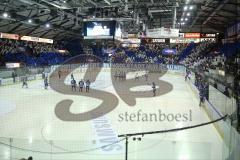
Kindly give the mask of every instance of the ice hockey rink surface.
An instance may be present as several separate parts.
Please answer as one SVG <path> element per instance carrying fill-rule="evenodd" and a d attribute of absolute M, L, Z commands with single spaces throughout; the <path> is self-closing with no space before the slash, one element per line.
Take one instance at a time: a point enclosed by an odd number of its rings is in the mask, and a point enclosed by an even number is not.
<path fill-rule="evenodd" d="M 101 103 L 101 100 L 90 97 L 64 94 L 59 93 L 50 88 L 45 90 L 43 84 L 43 80 L 28 81 L 28 88 L 22 88 L 21 83 L 0 87 L 0 142 L 5 145 L 0 145 L 0 160 L 8 160 L 11 152 L 12 159 L 18 159 L 30 156 L 37 160 L 121 160 L 125 158 L 125 142 L 124 138 L 118 138 L 118 135 L 132 133 L 154 131 L 185 127 L 199 124 L 211 121 L 208 117 L 203 108 L 199 107 L 199 101 L 182 75 L 168 73 L 159 78 L 161 80 L 170 83 L 173 87 L 171 91 L 163 95 L 149 98 L 137 98 L 135 106 L 129 106 L 119 98 L 112 84 L 110 74 L 107 70 L 99 74 L 96 80 L 91 86 L 92 88 L 112 93 L 118 98 L 118 103 L 116 108 L 103 116 L 93 120 L 87 121 L 64 121 L 58 118 L 55 113 L 56 104 L 63 99 L 69 99 L 73 100 L 70 110 L 71 113 L 82 113 L 93 109 Z M 128 147 L 129 152 L 128 157 L 129 160 L 157 160 L 161 159 L 192 160 L 217 160 L 222 159 L 222 151 L 223 141 L 215 128 L 212 124 L 205 126 L 176 132 L 130 137 Z M 132 113 L 137 113 L 139 112 L 148 114 L 161 112 L 164 113 L 179 114 L 191 114 L 191 120 L 178 122 L 141 120 L 137 121 L 132 121 L 120 118 L 125 112 Z M 131 88 L 132 91 L 151 91 L 151 79 L 146 84 L 138 87 Z M 81 79 L 84 73 L 73 73 L 77 81 Z M 65 80 L 66 85 L 70 83 L 70 75 Z M 135 73 L 127 75 L 131 78 Z M 144 78 L 140 77 L 140 81 L 144 81 Z M 157 86 L 157 88 L 161 90 L 161 86 Z"/>

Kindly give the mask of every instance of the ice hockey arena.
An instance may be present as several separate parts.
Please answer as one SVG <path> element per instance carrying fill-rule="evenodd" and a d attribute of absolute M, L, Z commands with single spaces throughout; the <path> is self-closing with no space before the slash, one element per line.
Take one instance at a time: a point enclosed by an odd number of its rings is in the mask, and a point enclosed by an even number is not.
<path fill-rule="evenodd" d="M 240 0 L 0 0 L 0 160 L 240 160 Z"/>

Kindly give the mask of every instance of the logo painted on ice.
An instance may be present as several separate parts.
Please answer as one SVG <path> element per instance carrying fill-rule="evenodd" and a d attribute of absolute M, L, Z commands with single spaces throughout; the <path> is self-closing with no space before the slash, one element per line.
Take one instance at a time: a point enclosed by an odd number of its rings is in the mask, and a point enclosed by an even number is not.
<path fill-rule="evenodd" d="M 97 107 L 89 111 L 81 113 L 75 114 L 70 112 L 70 108 L 73 100 L 69 99 L 65 99 L 56 104 L 55 113 L 58 118 L 64 121 L 86 121 L 94 119 L 102 116 L 110 112 L 116 108 L 118 104 L 118 98 L 113 94 L 108 92 L 95 89 L 91 89 L 91 92 L 87 93 L 81 92 L 72 92 L 69 86 L 64 83 L 65 78 L 73 71 L 78 68 L 86 64 L 91 64 L 91 67 L 88 66 L 86 72 L 84 76 L 84 81 L 89 80 L 91 83 L 95 81 L 103 66 L 103 63 L 101 59 L 93 55 L 79 55 L 68 60 L 54 70 L 49 79 L 50 85 L 52 89 L 60 93 L 68 95 L 76 95 L 90 97 L 102 100 L 102 103 Z M 171 84 L 166 82 L 158 79 L 162 76 L 167 72 L 167 68 L 163 65 L 151 64 L 111 64 L 111 77 L 113 86 L 117 94 L 124 102 L 130 106 L 134 106 L 136 103 L 136 98 L 149 98 L 153 96 L 152 91 L 130 91 L 130 88 L 139 86 L 146 85 L 146 81 L 150 82 L 154 82 L 156 86 L 160 86 L 156 90 L 156 97 L 170 92 L 173 88 Z M 116 81 L 116 72 L 121 73 L 128 73 L 137 70 L 141 70 L 147 73 L 144 80 L 128 79 L 121 81 Z M 60 73 L 61 78 L 58 77 Z"/>

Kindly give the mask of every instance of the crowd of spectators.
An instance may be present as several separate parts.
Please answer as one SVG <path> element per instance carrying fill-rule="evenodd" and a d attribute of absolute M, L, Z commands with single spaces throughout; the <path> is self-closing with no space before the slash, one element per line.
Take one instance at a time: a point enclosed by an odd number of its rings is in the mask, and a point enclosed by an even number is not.
<path fill-rule="evenodd" d="M 196 68 L 203 71 L 209 71 L 210 69 L 214 69 L 225 70 L 225 72 L 234 74 L 237 78 L 240 73 L 239 65 L 240 63 L 240 55 L 228 58 L 219 50 L 220 46 L 209 42 L 205 41 L 196 45 L 191 51 L 186 58 L 180 59 L 179 56 L 183 51 L 183 50 L 187 48 L 187 44 L 183 44 L 173 45 L 157 43 L 140 45 L 141 46 L 134 48 L 130 47 L 112 46 L 110 50 L 109 48 L 105 49 L 108 53 L 106 54 L 96 47 L 83 47 L 83 52 L 89 54 L 95 54 L 98 56 L 102 56 L 110 62 L 117 63 L 150 63 L 173 64 L 181 64 L 186 66 L 189 68 Z M 24 41 L 4 39 L 0 39 L 0 66 L 4 65 L 4 62 L 8 61 L 12 61 L 16 60 L 27 64 L 28 65 L 51 65 L 60 63 L 70 56 L 65 56 L 69 52 L 63 53 L 59 53 L 59 50 L 66 50 L 64 47 L 64 43 L 56 43 L 52 44 Z M 175 49 L 177 54 L 163 54 L 162 50 L 167 48 L 170 49 Z"/>
<path fill-rule="evenodd" d="M 111 62 L 116 63 L 153 63 L 172 64 L 178 64 L 179 58 L 178 56 L 181 52 L 182 47 L 177 46 L 173 46 L 171 47 L 165 44 L 151 44 L 149 45 L 139 45 L 141 46 L 135 48 L 123 47 L 118 47 L 115 52 L 115 53 L 112 54 L 111 58 Z M 167 49 L 165 48 L 170 48 L 176 50 L 176 52 L 175 54 L 167 55 L 163 54 L 162 51 L 163 49 Z"/>
<path fill-rule="evenodd" d="M 68 52 L 64 47 L 62 43 L 53 43 L 55 44 L 43 43 L 26 41 L 16 40 L 4 39 L 0 39 L 0 64 L 2 67 L 7 60 L 9 62 L 14 61 L 21 62 L 26 64 L 27 65 L 36 65 L 38 61 L 39 62 L 43 62 L 43 63 L 43 65 L 48 65 L 48 62 L 44 62 L 43 61 L 44 57 L 60 57 L 65 56 L 69 53 Z M 65 50 L 62 53 L 61 50 Z M 56 62 L 58 61 L 57 59 Z"/>
<path fill-rule="evenodd" d="M 204 41 L 204 42 L 199 43 L 186 58 L 181 61 L 180 64 L 184 64 L 183 65 L 188 67 L 189 68 L 196 68 L 201 69 L 206 71 L 207 70 L 210 68 L 213 68 L 222 63 L 222 60 L 224 60 L 224 56 L 220 55 L 220 53 L 216 51 L 215 51 L 212 49 L 216 46 L 215 45 L 214 43 L 209 43 L 208 41 Z M 217 61 L 213 61 L 216 60 L 217 58 Z"/>
<path fill-rule="evenodd" d="M 233 52 L 236 52 L 230 56 L 226 54 L 222 48 L 224 48 L 224 44 L 220 44 L 208 43 L 207 41 L 201 43 L 193 50 L 191 54 L 181 61 L 180 63 L 188 67 L 186 68 L 191 68 L 195 70 L 197 74 L 197 72 L 211 72 L 210 76 L 215 82 L 214 86 L 217 88 L 217 83 L 222 83 L 225 87 L 225 89 L 224 94 L 228 96 L 229 96 L 229 88 L 232 88 L 232 91 L 236 91 L 235 95 L 240 95 L 240 52 L 239 43 L 236 43 L 235 46 L 231 45 L 232 48 L 227 48 L 227 50 L 231 50 L 234 47 Z M 227 81 L 226 77 L 228 77 L 233 80 L 230 83 Z M 199 80 L 199 82 L 203 81 L 205 80 Z M 220 72 L 224 74 L 219 74 Z M 221 79 L 221 76 L 225 76 L 223 77 Z M 217 71 L 219 72 L 214 72 Z"/>
<path fill-rule="evenodd" d="M 13 54 L 16 53 L 26 53 L 31 55 L 38 56 L 40 53 L 45 52 L 58 52 L 60 48 L 61 50 L 63 47 L 57 43 L 52 44 L 46 43 L 42 43 L 27 41 L 16 40 L 4 39 L 0 39 L 0 53 L 4 55 L 5 54 L 9 53 L 9 52 Z"/>
<path fill-rule="evenodd" d="M 0 64 L 1 66 L 5 65 L 4 62 L 20 62 L 25 64 L 29 66 L 50 65 L 61 63 L 65 58 L 62 58 L 69 52 L 63 53 L 59 53 L 59 50 L 63 50 L 68 51 L 64 47 L 64 43 L 56 43 L 52 44 L 32 42 L 28 41 L 13 40 L 7 39 L 0 39 Z M 104 54 L 101 49 L 95 47 L 91 47 L 83 46 L 83 52 L 87 54 L 95 54 L 98 56 L 103 56 L 104 61 L 110 61 L 116 63 L 154 63 L 173 64 L 177 64 L 179 60 L 178 55 L 186 46 L 184 45 L 178 45 L 170 46 L 166 44 L 145 44 L 147 45 L 142 45 L 136 48 L 124 47 L 118 47 L 114 46 L 114 53 L 112 53 L 110 57 L 109 54 Z M 178 54 L 166 55 L 162 54 L 162 49 L 169 48 L 176 49 Z"/>
<path fill-rule="evenodd" d="M 215 70 L 222 70 L 228 73 L 235 74 L 239 73 L 240 72 L 239 68 L 240 62 L 240 53 L 235 54 L 234 56 L 228 57 L 223 53 L 225 52 L 221 52 L 221 48 L 224 44 L 220 44 L 208 43 L 208 41 L 204 41 L 206 42 L 199 43 L 199 45 L 194 49 L 190 55 L 180 62 L 180 64 L 182 64 L 188 67 L 188 68 L 192 68 L 204 71 Z"/>

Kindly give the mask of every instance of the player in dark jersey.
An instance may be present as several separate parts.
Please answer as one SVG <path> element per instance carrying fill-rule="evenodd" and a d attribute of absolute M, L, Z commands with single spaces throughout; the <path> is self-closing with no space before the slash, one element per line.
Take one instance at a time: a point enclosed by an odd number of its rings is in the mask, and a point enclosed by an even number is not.
<path fill-rule="evenodd" d="M 81 81 L 79 81 L 79 92 L 82 92 L 84 87 L 84 82 L 81 78 Z"/>
<path fill-rule="evenodd" d="M 205 93 L 203 84 L 201 83 L 199 86 L 199 97 L 200 99 L 199 106 L 202 106 L 203 102 L 204 104 L 205 98 Z"/>
<path fill-rule="evenodd" d="M 47 89 L 48 87 L 48 79 L 49 78 L 45 77 L 44 82 L 44 88 Z"/>
<path fill-rule="evenodd" d="M 22 89 L 24 87 L 28 88 L 27 77 L 24 77 L 22 83 L 23 81 L 22 85 Z"/>
<path fill-rule="evenodd" d="M 152 83 L 153 95 L 154 96 L 156 96 L 156 86 L 154 82 Z"/>
<path fill-rule="evenodd" d="M 61 73 L 62 73 L 60 69 L 58 72 L 58 78 L 61 79 Z"/>
<path fill-rule="evenodd" d="M 86 83 L 86 92 L 89 92 L 90 88 L 90 80 L 87 80 Z"/>
<path fill-rule="evenodd" d="M 76 81 L 77 80 L 73 79 L 71 81 L 71 87 L 72 91 L 76 91 Z"/>
<path fill-rule="evenodd" d="M 75 75 L 71 74 L 71 78 L 73 81 L 74 77 L 74 76 Z"/>

